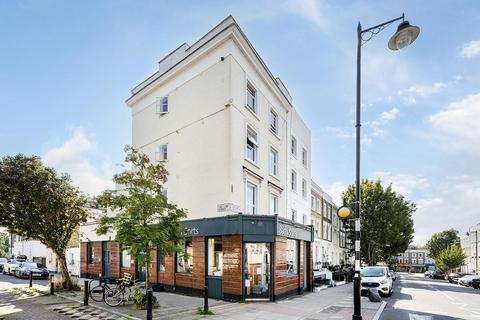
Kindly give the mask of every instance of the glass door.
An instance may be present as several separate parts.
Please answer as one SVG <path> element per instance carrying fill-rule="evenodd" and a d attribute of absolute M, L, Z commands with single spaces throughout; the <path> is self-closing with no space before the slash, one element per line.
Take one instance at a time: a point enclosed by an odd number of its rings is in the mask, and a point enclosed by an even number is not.
<path fill-rule="evenodd" d="M 245 296 L 247 299 L 256 298 L 270 298 L 271 283 L 270 274 L 270 264 L 271 258 L 270 247 L 270 243 L 245 243 L 244 264 L 245 282 L 244 286 L 245 290 Z"/>

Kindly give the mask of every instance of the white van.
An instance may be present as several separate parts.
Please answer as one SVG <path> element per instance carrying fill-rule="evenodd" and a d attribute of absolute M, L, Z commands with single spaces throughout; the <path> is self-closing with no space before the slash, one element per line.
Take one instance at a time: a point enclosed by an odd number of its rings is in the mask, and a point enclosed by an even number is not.
<path fill-rule="evenodd" d="M 376 266 L 368 266 L 361 269 L 361 291 L 362 295 L 367 293 L 370 288 L 378 289 L 378 292 L 382 295 L 387 296 L 391 296 L 393 289 L 393 282 L 388 267 Z"/>

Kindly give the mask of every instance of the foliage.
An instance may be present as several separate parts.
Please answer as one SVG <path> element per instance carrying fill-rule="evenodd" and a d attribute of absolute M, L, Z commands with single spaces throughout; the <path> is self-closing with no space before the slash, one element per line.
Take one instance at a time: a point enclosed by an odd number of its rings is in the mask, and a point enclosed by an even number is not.
<path fill-rule="evenodd" d="M 458 231 L 454 229 L 448 229 L 450 230 L 445 230 L 441 232 L 433 234 L 429 241 L 427 242 L 426 247 L 429 251 L 429 256 L 433 258 L 433 259 L 437 259 L 442 251 L 450 247 L 456 243 L 459 239 L 458 235 Z"/>
<path fill-rule="evenodd" d="M 443 249 L 437 257 L 435 261 L 438 268 L 444 272 L 448 272 L 454 270 L 463 265 L 466 256 L 458 245 L 453 245 L 449 247 L 444 249 Z"/>
<path fill-rule="evenodd" d="M 141 291 L 140 287 L 136 285 L 135 284 L 132 288 L 133 292 L 133 299 L 136 309 L 141 310 L 146 310 L 147 308 L 147 295 Z M 156 297 L 152 294 L 152 309 L 159 308 L 160 306 Z"/>
<path fill-rule="evenodd" d="M 370 265 L 373 265 L 380 261 L 387 261 L 392 257 L 406 250 L 413 239 L 414 230 L 413 225 L 412 214 L 416 209 L 415 204 L 404 199 L 402 195 L 398 194 L 393 190 L 391 185 L 385 188 L 381 184 L 380 180 L 375 181 L 363 180 L 361 184 L 361 254 L 364 261 Z M 343 194 L 343 204 L 350 204 L 355 202 L 355 190 L 354 185 L 350 185 Z M 355 243 L 354 219 L 351 219 L 347 229 L 349 238 L 351 243 Z M 354 248 L 350 248 L 350 254 L 354 254 Z"/>
<path fill-rule="evenodd" d="M 72 235 L 79 225 L 86 220 L 88 213 L 84 207 L 85 199 L 78 190 L 71 185 L 71 181 L 68 175 L 58 175 L 55 170 L 44 166 L 39 157 L 35 156 L 28 157 L 21 154 L 14 156 L 7 156 L 1 159 L 0 164 L 0 225 L 8 228 L 8 230 L 27 239 L 35 239 L 40 241 L 54 252 L 57 256 L 64 281 L 63 286 L 67 289 L 71 289 L 72 285 L 66 262 L 65 253 Z"/>
<path fill-rule="evenodd" d="M 197 309 L 197 314 L 200 315 L 213 315 L 214 313 L 210 309 L 208 310 L 203 309 L 205 308 L 199 307 Z"/>
<path fill-rule="evenodd" d="M 127 154 L 125 161 L 131 164 L 133 169 L 125 171 L 114 176 L 114 182 L 125 189 L 117 191 L 105 191 L 97 200 L 100 205 L 115 212 L 114 216 L 105 215 L 100 218 L 99 225 L 96 230 L 97 234 L 102 235 L 112 231 L 116 231 L 116 239 L 124 249 L 128 250 L 129 254 L 137 260 L 140 266 L 146 266 L 147 273 L 151 265 L 150 251 L 157 248 L 159 254 L 165 256 L 170 255 L 177 251 L 183 251 L 180 245 L 184 240 L 185 228 L 181 221 L 186 215 L 186 211 L 171 203 L 162 193 L 162 186 L 167 180 L 168 172 L 161 162 L 151 163 L 148 157 L 143 153 L 128 146 L 124 148 Z"/>
<path fill-rule="evenodd" d="M 7 241 L 9 241 L 9 237 L 8 233 L 0 232 L 0 257 L 8 257 L 9 255 L 8 247 L 6 244 Z"/>

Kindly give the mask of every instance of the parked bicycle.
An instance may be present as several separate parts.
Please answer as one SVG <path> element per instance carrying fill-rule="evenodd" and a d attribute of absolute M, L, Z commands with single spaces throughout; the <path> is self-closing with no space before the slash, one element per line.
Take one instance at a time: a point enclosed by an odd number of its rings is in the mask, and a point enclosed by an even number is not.
<path fill-rule="evenodd" d="M 114 288 L 117 287 L 120 280 L 116 280 L 112 278 L 105 278 L 101 283 L 101 284 L 95 286 L 89 290 L 89 295 L 92 300 L 97 302 L 101 302 L 104 301 L 104 295 L 106 291 Z M 90 283 L 91 284 L 94 280 L 91 280 Z"/>
<path fill-rule="evenodd" d="M 136 282 L 132 280 L 132 275 L 126 272 L 121 280 L 118 283 L 117 287 L 113 288 L 109 288 L 108 290 L 105 290 L 104 296 L 104 300 L 106 304 L 112 307 L 120 305 L 122 303 L 133 300 L 131 289 L 130 289 Z"/>

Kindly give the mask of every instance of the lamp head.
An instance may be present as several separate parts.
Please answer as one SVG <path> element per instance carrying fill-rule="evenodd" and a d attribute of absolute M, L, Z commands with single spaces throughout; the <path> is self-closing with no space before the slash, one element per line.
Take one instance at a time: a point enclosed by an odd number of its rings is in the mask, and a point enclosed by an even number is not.
<path fill-rule="evenodd" d="M 391 37 L 388 43 L 389 49 L 393 50 L 397 50 L 402 49 L 414 42 L 417 38 L 420 32 L 420 28 L 416 26 L 412 26 L 408 21 L 403 21 L 405 22 L 400 23 L 395 34 Z"/>
<path fill-rule="evenodd" d="M 340 219 L 344 220 L 349 218 L 351 214 L 351 209 L 347 206 L 342 206 L 337 210 L 337 214 Z"/>

